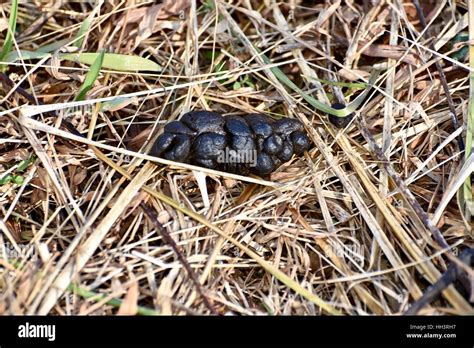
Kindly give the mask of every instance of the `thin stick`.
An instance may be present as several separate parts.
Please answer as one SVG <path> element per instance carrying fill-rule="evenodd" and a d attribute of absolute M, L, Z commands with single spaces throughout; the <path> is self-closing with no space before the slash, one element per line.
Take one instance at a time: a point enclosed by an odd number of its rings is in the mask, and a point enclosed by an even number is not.
<path fill-rule="evenodd" d="M 435 59 L 435 65 L 440 77 L 441 84 L 445 93 L 447 100 L 450 112 L 451 119 L 454 129 L 459 129 L 459 123 L 456 117 L 456 112 L 453 100 L 452 99 L 445 75 L 440 63 L 440 59 Z M 421 8 L 418 0 L 414 0 L 413 2 L 416 8 L 417 13 L 419 17 L 423 30 L 426 29 L 427 24 L 423 12 Z M 464 142 L 460 134 L 457 139 L 458 141 L 458 146 L 461 152 L 465 149 Z M 429 46 L 432 51 L 437 51 L 432 41 Z M 426 32 L 425 30 L 422 36 L 425 36 Z"/>
<path fill-rule="evenodd" d="M 426 290 L 422 297 L 413 303 L 410 308 L 406 311 L 404 315 L 416 315 L 422 308 L 430 303 L 438 297 L 444 289 L 445 289 L 458 279 L 461 281 L 463 273 L 462 269 L 455 263 L 451 263 L 447 270 L 440 279 Z M 460 254 L 459 259 L 470 267 L 470 266 L 474 260 L 474 249 L 470 248 L 471 249 L 466 249 Z M 464 284 L 465 287 L 470 285 Z M 474 291 L 471 288 L 470 291 Z"/>
<path fill-rule="evenodd" d="M 214 315 L 219 315 L 219 314 L 204 293 L 201 284 L 198 279 L 195 273 L 180 250 L 180 249 L 176 243 L 163 226 L 159 221 L 155 212 L 151 209 L 143 202 L 141 202 L 141 206 L 144 212 L 148 218 L 155 227 L 160 233 L 163 238 L 168 245 L 170 245 L 173 250 L 176 254 L 179 260 L 183 266 L 186 270 L 188 274 L 195 286 L 197 291 L 202 298 L 205 305 Z"/>
<path fill-rule="evenodd" d="M 439 230 L 432 222 L 427 213 L 423 209 L 419 203 L 415 198 L 402 179 L 396 171 L 394 170 L 389 161 L 383 153 L 381 148 L 377 144 L 368 129 L 363 116 L 361 114 L 355 121 L 361 133 L 367 142 L 371 151 L 376 158 L 387 173 L 394 182 L 399 190 L 411 206 L 417 215 L 418 215 L 425 226 L 432 234 L 438 244 L 443 248 L 450 248 L 448 244 Z"/>

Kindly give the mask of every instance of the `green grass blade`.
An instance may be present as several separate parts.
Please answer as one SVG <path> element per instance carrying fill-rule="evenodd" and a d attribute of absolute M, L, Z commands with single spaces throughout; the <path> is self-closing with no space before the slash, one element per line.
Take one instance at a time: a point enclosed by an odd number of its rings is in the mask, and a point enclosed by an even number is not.
<path fill-rule="evenodd" d="M 85 79 L 74 101 L 79 101 L 84 100 L 87 93 L 92 87 L 98 76 L 101 68 L 104 61 L 105 52 L 102 50 L 97 57 L 91 67 L 91 68 L 87 74 Z"/>
<path fill-rule="evenodd" d="M 154 62 L 146 58 L 135 56 L 109 53 L 105 53 L 102 67 L 108 69 L 120 71 L 152 71 L 157 72 L 161 71 L 161 66 Z M 72 54 L 68 53 L 66 54 L 59 54 L 59 58 L 88 65 L 92 65 L 100 54 L 101 53 L 84 53 Z M 46 56 L 50 55 L 50 53 L 42 51 L 33 51 L 21 50 L 20 52 L 23 59 L 28 60 L 42 59 Z M 18 52 L 14 51 L 9 53 L 5 60 L 7 62 L 14 62 L 20 59 Z"/>
<path fill-rule="evenodd" d="M 95 12 L 92 12 L 82 23 L 76 36 L 77 40 L 73 45 L 78 48 L 81 48 L 86 34 L 88 30 L 89 30 L 92 23 L 92 19 L 95 15 Z"/>
<path fill-rule="evenodd" d="M 21 53 L 21 57 L 25 60 L 30 60 L 41 59 L 52 54 L 45 52 L 30 51 L 24 50 L 20 50 L 19 52 L 17 51 L 13 51 L 8 54 L 3 61 L 11 63 L 15 62 L 20 59 L 20 55 Z"/>
<path fill-rule="evenodd" d="M 48 53 L 53 52 L 60 49 L 61 48 L 68 45 L 68 44 L 74 40 L 75 39 L 68 38 L 66 39 L 65 39 L 53 42 L 49 44 L 39 47 L 35 52 L 39 53 L 41 52 Z"/>
<path fill-rule="evenodd" d="M 469 76 L 470 90 L 470 95 L 468 107 L 468 114 L 465 143 L 465 152 L 464 157 L 466 162 L 470 157 L 472 152 L 474 129 L 474 73 L 470 72 Z M 471 175 L 465 182 L 463 186 L 462 193 L 458 198 L 461 203 L 461 211 L 468 220 L 473 214 L 472 209 L 473 201 L 473 197 L 471 183 Z M 468 10 L 469 26 L 469 39 L 470 41 L 474 39 L 474 5 L 471 3 Z M 469 46 L 469 66 L 474 68 L 474 47 L 471 43 Z"/>
<path fill-rule="evenodd" d="M 105 111 L 113 111 L 118 110 L 125 106 L 130 104 L 137 103 L 137 101 L 136 97 L 118 97 L 114 99 L 106 102 L 101 103 L 100 110 L 100 111 L 104 112 Z"/>
<path fill-rule="evenodd" d="M 156 63 L 148 59 L 136 56 L 124 55 L 120 54 L 106 53 L 104 57 L 103 66 L 105 68 L 120 71 L 154 71 L 156 72 L 161 71 L 161 67 Z M 92 65 L 100 53 L 80 53 L 78 54 L 64 54 L 60 55 L 60 58 L 72 61 L 76 61 L 88 65 Z"/>
<path fill-rule="evenodd" d="M 0 62 L 11 52 L 13 45 L 13 40 L 16 29 L 17 18 L 18 8 L 18 0 L 13 0 L 12 3 L 9 19 L 8 30 L 0 56 Z M 6 65 L 2 65 L 0 69 L 4 70 L 6 69 Z"/>
<path fill-rule="evenodd" d="M 277 79 L 291 89 L 299 94 L 311 105 L 317 109 L 323 112 L 339 117 L 343 117 L 347 116 L 356 110 L 362 103 L 370 91 L 381 71 L 379 70 L 374 70 L 370 76 L 368 84 L 370 86 L 363 92 L 353 101 L 347 105 L 345 109 L 336 110 L 329 106 L 322 103 L 306 93 L 297 86 L 277 67 L 271 67 L 270 69 Z M 271 65 L 272 63 L 270 59 L 261 52 L 261 57 L 265 63 Z"/>
<path fill-rule="evenodd" d="M 75 40 L 74 46 L 78 48 L 81 48 L 85 37 L 91 26 L 94 18 L 101 7 L 103 3 L 103 0 L 101 0 L 89 15 L 84 21 L 81 25 L 79 30 L 75 37 L 76 41 Z"/>

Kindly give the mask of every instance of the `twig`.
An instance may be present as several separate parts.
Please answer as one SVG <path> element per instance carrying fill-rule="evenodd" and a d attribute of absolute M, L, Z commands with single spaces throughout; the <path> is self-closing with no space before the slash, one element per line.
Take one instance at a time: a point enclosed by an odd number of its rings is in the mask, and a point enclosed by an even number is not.
<path fill-rule="evenodd" d="M 440 59 L 436 57 L 435 61 L 435 65 L 438 71 L 440 78 L 441 84 L 444 90 L 447 100 L 450 112 L 451 119 L 454 129 L 459 128 L 459 124 L 456 116 L 456 112 L 453 100 L 452 99 L 445 75 L 440 63 Z M 421 8 L 418 0 L 413 0 L 417 13 L 419 17 L 421 26 L 425 31 L 427 24 L 423 12 Z M 458 147 L 461 152 L 465 150 L 464 142 L 460 134 L 457 139 L 458 141 Z M 432 51 L 437 51 L 432 41 L 429 46 Z M 425 37 L 426 31 L 423 34 Z"/>
<path fill-rule="evenodd" d="M 164 227 L 159 221 L 154 211 L 147 206 L 144 202 L 141 202 L 141 206 L 144 212 L 152 223 L 157 229 L 167 244 L 169 244 L 186 270 L 191 279 L 195 286 L 197 291 L 202 298 L 205 305 L 214 315 L 219 315 L 219 314 L 204 293 L 201 285 L 195 273 L 180 250 L 180 249 L 173 239 L 169 234 Z"/>
<path fill-rule="evenodd" d="M 449 249 L 450 247 L 437 227 L 432 222 L 428 215 L 420 205 L 399 175 L 393 168 L 381 149 L 377 144 L 368 129 L 363 116 L 361 115 L 355 119 L 355 121 L 361 133 L 367 142 L 371 151 L 376 158 L 387 173 L 394 182 L 399 190 L 404 196 L 415 212 L 418 215 L 425 226 L 432 234 L 438 244 L 443 248 Z"/>
<path fill-rule="evenodd" d="M 430 303 L 434 300 L 439 296 L 441 292 L 457 280 L 466 280 L 463 276 L 465 275 L 461 267 L 460 267 L 455 263 L 451 263 L 447 270 L 439 280 L 428 288 L 422 297 L 413 303 L 410 308 L 406 311 L 404 315 L 416 315 L 419 310 Z M 460 254 L 459 258 L 461 262 L 466 263 L 469 268 L 474 261 L 474 249 L 470 248 L 465 250 Z M 474 290 L 469 288 L 470 284 L 463 282 L 463 284 L 467 289 L 467 290 L 472 292 Z"/>

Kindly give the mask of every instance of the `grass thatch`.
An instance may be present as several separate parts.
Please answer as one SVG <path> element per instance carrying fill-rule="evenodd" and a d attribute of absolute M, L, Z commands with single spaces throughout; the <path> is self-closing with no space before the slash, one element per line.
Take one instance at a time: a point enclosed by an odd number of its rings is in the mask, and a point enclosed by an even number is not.
<path fill-rule="evenodd" d="M 402 314 L 437 281 L 462 249 L 474 247 L 469 208 L 472 157 L 459 144 L 471 145 L 471 131 L 465 132 L 469 111 L 471 61 L 463 45 L 468 27 L 473 32 L 466 1 L 423 1 L 421 7 L 426 18 L 426 28 L 421 24 L 414 4 L 408 1 L 315 2 L 298 0 L 289 2 L 263 1 L 113 1 L 96 2 L 56 1 L 20 4 L 15 17 L 15 2 L 0 5 L 1 69 L 15 85 L 13 90 L 4 77 L 0 114 L 0 313 L 9 314 L 266 314 L 386 314 Z M 163 160 L 146 155 L 163 124 L 193 109 L 211 109 L 226 115 L 264 112 L 274 116 L 296 117 L 303 122 L 315 146 L 302 157 L 292 159 L 267 178 L 245 177 Z M 462 288 L 451 286 L 419 314 L 473 314 L 469 298 Z M 323 109 L 341 98 L 356 109 L 354 121 L 344 129 L 334 128 Z M 70 123 L 83 137 L 61 126 L 61 118 Z M 450 108 L 462 127 L 457 129 Z M 24 105 L 47 104 L 41 108 Z M 472 278 L 472 269 L 464 267 Z"/>

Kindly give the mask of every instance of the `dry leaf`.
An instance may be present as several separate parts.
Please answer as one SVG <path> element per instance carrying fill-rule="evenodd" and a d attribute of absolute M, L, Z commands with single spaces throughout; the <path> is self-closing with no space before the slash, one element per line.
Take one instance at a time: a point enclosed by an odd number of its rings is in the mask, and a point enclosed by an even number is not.
<path fill-rule="evenodd" d="M 0 163 L 7 163 L 13 161 L 20 161 L 28 159 L 30 155 L 30 153 L 27 149 L 23 148 L 19 148 L 21 149 L 15 149 L 8 152 L 1 156 L 0 157 Z"/>
<path fill-rule="evenodd" d="M 128 290 L 126 295 L 117 313 L 117 315 L 136 315 L 138 307 L 137 303 L 138 299 L 138 284 L 135 280 L 132 284 Z"/>
<path fill-rule="evenodd" d="M 46 64 L 49 66 L 45 70 L 53 77 L 58 80 L 65 80 L 63 81 L 71 80 L 71 75 L 60 72 L 61 64 L 58 54 L 54 54 L 48 61 Z"/>
<path fill-rule="evenodd" d="M 79 167 L 80 168 L 77 168 L 75 173 L 71 180 L 72 184 L 72 185 L 76 186 L 83 182 L 87 177 L 87 170 Z"/>

